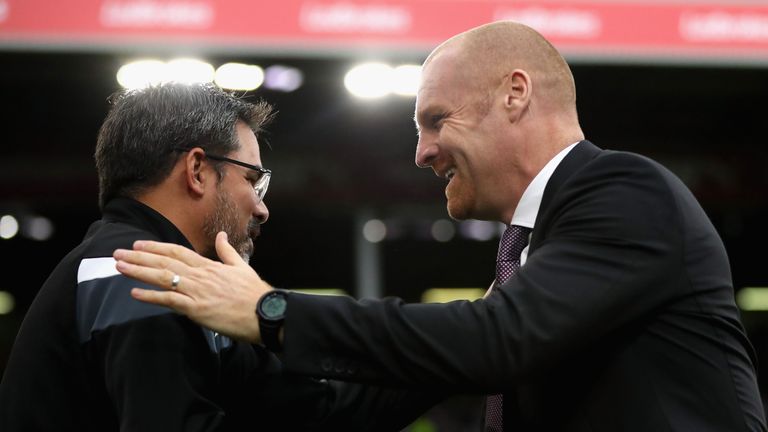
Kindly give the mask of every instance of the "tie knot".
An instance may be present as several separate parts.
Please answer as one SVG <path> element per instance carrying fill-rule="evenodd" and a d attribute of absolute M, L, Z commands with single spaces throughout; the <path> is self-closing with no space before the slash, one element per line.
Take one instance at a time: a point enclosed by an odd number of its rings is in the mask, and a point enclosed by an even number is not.
<path fill-rule="evenodd" d="M 503 234 L 500 243 L 497 257 L 497 261 L 510 261 L 519 260 L 521 253 L 528 243 L 528 236 L 532 229 L 517 225 L 509 225 Z"/>

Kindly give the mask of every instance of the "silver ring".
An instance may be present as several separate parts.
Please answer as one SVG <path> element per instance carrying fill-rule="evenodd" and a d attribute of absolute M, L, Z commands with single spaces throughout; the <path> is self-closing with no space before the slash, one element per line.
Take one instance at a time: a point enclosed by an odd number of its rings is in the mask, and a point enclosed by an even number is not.
<path fill-rule="evenodd" d="M 174 274 L 171 283 L 171 288 L 174 290 L 176 290 L 181 280 L 181 278 L 178 274 Z"/>

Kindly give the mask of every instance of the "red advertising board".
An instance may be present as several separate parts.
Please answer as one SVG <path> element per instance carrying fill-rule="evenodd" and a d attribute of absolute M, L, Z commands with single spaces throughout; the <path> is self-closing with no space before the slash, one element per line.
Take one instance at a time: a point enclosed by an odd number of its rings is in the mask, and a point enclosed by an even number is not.
<path fill-rule="evenodd" d="M 646 1 L 622 2 L 567 0 L 528 1 L 474 0 L 416 0 L 384 1 L 288 0 L 266 1 L 242 0 L 0 0 L 0 47 L 27 46 L 71 47 L 123 45 L 147 46 L 176 44 L 228 48 L 251 48 L 255 50 L 342 51 L 376 47 L 391 50 L 428 50 L 447 37 L 477 25 L 498 20 L 511 19 L 528 24 L 540 31 L 566 54 L 599 57 L 651 57 L 705 59 L 744 60 L 768 63 L 768 4 L 755 2 L 669 1 Z"/>

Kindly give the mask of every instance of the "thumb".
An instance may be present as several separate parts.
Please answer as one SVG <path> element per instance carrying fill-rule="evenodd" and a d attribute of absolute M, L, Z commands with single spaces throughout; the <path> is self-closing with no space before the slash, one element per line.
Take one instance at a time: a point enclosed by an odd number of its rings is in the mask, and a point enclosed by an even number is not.
<path fill-rule="evenodd" d="M 222 231 L 217 234 L 215 244 L 216 250 L 219 257 L 224 264 L 232 265 L 243 264 L 244 261 L 238 253 L 228 242 L 228 237 L 226 232 Z"/>

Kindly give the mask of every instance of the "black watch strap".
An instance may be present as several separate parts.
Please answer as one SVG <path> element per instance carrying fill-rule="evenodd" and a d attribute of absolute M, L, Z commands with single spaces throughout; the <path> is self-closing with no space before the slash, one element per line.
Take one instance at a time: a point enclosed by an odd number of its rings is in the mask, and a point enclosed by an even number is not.
<path fill-rule="evenodd" d="M 282 351 L 282 345 L 279 339 L 279 334 L 282 327 L 282 322 L 278 324 L 271 323 L 267 323 L 264 321 L 260 321 L 260 328 L 262 339 L 263 345 L 269 350 L 274 352 L 278 352 Z"/>

